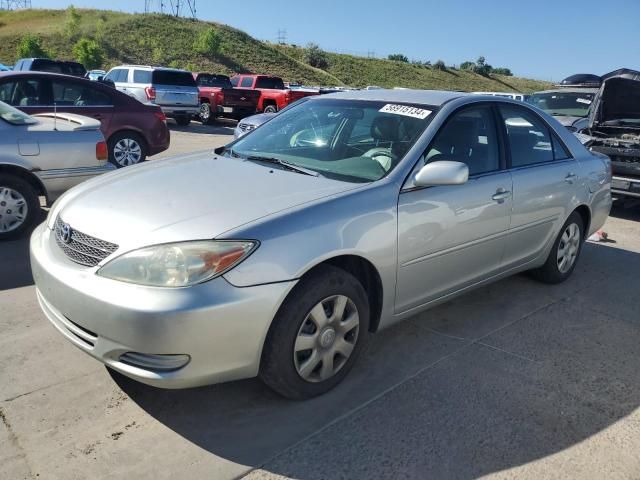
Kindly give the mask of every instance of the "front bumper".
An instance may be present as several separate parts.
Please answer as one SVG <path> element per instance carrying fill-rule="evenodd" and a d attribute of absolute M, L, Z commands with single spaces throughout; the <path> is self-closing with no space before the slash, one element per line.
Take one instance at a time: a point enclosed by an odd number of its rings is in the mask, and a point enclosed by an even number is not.
<path fill-rule="evenodd" d="M 94 274 L 98 267 L 88 268 L 71 262 L 57 246 L 45 222 L 36 229 L 31 238 L 31 263 L 39 302 L 44 313 L 54 326 L 75 346 L 114 369 L 143 383 L 164 388 L 184 388 L 252 377 L 258 374 L 262 347 L 269 327 L 282 301 L 296 281 L 242 288 L 235 287 L 221 277 L 194 287 L 173 289 L 137 286 L 100 277 Z M 189 355 L 188 364 L 172 370 L 152 367 L 156 358 L 169 359 Z M 148 365 L 144 368 L 126 359 L 146 357 Z"/>
<path fill-rule="evenodd" d="M 612 194 L 616 196 L 625 196 L 637 198 L 640 198 L 640 177 L 620 176 L 614 175 L 612 179 L 612 183 L 611 190 Z"/>

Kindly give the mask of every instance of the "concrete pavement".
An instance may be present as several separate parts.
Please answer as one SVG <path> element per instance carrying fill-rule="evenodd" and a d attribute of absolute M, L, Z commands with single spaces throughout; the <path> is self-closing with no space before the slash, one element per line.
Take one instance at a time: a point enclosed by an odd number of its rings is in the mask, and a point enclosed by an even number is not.
<path fill-rule="evenodd" d="M 38 310 L 29 271 L 26 239 L 0 245 L 0 479 L 14 479 L 225 478 L 369 479 L 374 478 L 636 478 L 640 477 L 640 281 L 640 210 L 615 211 L 606 226 L 613 243 L 588 243 L 573 277 L 563 285 L 547 286 L 520 275 L 463 296 L 374 336 L 370 347 L 342 386 L 322 397 L 303 403 L 283 400 L 254 380 L 181 391 L 164 391 L 141 385 L 108 371 L 62 338 Z M 193 132 L 173 132 L 174 149 L 223 144 L 228 137 Z"/>

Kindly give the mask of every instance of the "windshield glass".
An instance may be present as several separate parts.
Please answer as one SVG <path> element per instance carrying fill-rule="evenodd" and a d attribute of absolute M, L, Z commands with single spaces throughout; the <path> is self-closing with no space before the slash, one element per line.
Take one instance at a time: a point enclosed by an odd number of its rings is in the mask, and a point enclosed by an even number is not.
<path fill-rule="evenodd" d="M 0 102 L 0 118 L 9 123 L 15 125 L 28 125 L 37 123 L 37 121 L 33 118 L 19 110 L 16 109 L 6 104 L 7 103 Z"/>
<path fill-rule="evenodd" d="M 312 170 L 328 177 L 351 182 L 368 182 L 380 179 L 393 170 L 422 133 L 433 116 L 435 108 L 430 106 L 402 104 L 389 104 L 385 102 L 323 99 L 303 102 L 279 114 L 267 123 L 231 145 L 231 156 L 274 158 L 290 164 Z"/>
<path fill-rule="evenodd" d="M 526 100 L 530 103 L 552 115 L 561 116 L 588 117 L 589 110 L 595 94 L 588 92 L 550 92 L 546 93 L 535 93 Z"/>

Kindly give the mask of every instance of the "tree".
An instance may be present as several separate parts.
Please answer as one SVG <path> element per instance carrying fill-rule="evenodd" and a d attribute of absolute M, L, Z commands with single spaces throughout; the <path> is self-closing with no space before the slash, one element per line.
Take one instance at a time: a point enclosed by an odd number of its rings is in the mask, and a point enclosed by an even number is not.
<path fill-rule="evenodd" d="M 399 53 L 395 54 L 391 54 L 387 56 L 388 60 L 397 61 L 401 62 L 408 63 L 409 61 L 408 57 L 403 54 Z"/>
<path fill-rule="evenodd" d="M 48 52 L 43 48 L 40 37 L 30 34 L 25 34 L 21 39 L 17 47 L 17 58 L 29 58 L 33 57 L 42 58 L 50 58 Z"/>
<path fill-rule="evenodd" d="M 491 74 L 495 74 L 507 76 L 513 76 L 513 74 L 509 68 L 499 67 L 501 68 L 492 68 Z"/>
<path fill-rule="evenodd" d="M 315 43 L 310 43 L 306 45 L 305 54 L 305 61 L 313 67 L 322 69 L 326 69 L 328 66 L 328 62 L 326 53 Z"/>
<path fill-rule="evenodd" d="M 465 61 L 460 64 L 460 69 L 463 70 L 474 70 L 476 65 L 475 62 L 469 61 Z"/>
<path fill-rule="evenodd" d="M 442 71 L 446 70 L 446 65 L 444 61 L 442 60 L 438 60 L 433 64 L 433 68 L 437 70 L 442 70 Z"/>
<path fill-rule="evenodd" d="M 68 39 L 72 40 L 78 37 L 80 33 L 80 24 L 81 16 L 72 4 L 67 9 L 66 13 L 65 32 Z"/>
<path fill-rule="evenodd" d="M 200 54 L 214 57 L 219 53 L 222 41 L 222 40 L 217 30 L 213 28 L 208 28 L 208 29 L 201 31 L 194 45 L 194 49 Z"/>
<path fill-rule="evenodd" d="M 484 56 L 480 56 L 476 62 L 475 61 L 475 65 L 473 69 L 474 72 L 484 76 L 487 76 L 490 72 L 491 74 L 492 69 L 491 65 L 487 64 Z"/>
<path fill-rule="evenodd" d="M 74 45 L 73 50 L 74 57 L 88 69 L 95 69 L 102 66 L 104 58 L 104 54 L 101 48 L 96 41 L 86 38 L 82 38 Z"/>

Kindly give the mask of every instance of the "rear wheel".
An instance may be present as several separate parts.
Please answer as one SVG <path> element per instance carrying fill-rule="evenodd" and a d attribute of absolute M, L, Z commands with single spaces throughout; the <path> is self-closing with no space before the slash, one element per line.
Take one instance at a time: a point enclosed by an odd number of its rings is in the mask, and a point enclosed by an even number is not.
<path fill-rule="evenodd" d="M 323 394 L 337 385 L 348 373 L 368 340 L 369 318 L 369 307 L 365 290 L 357 279 L 347 272 L 333 266 L 322 266 L 301 280 L 285 301 L 275 318 L 264 346 L 260 376 L 267 385 L 285 397 L 301 400 Z"/>
<path fill-rule="evenodd" d="M 211 106 L 209 102 L 202 102 L 200 105 L 199 118 L 202 124 L 208 125 L 214 122 L 215 116 L 212 112 Z"/>
<path fill-rule="evenodd" d="M 11 175 L 0 176 L 0 240 L 6 240 L 18 237 L 31 226 L 38 214 L 40 207 L 38 196 L 33 187 L 27 182 L 21 178 Z"/>
<path fill-rule="evenodd" d="M 180 126 L 187 126 L 189 125 L 191 120 L 190 116 L 186 115 L 179 115 L 181 116 L 176 116 L 175 119 L 176 123 Z"/>
<path fill-rule="evenodd" d="M 267 106 L 266 104 L 263 110 L 263 113 L 276 113 L 278 110 L 276 105 L 272 104 L 268 104 Z"/>
<path fill-rule="evenodd" d="M 563 226 L 553 246 L 545 264 L 541 267 L 535 270 L 531 271 L 533 277 L 545 283 L 556 284 L 565 281 L 572 273 L 577 263 L 582 248 L 584 237 L 584 223 L 581 216 L 577 212 L 573 212 L 569 217 Z"/>
<path fill-rule="evenodd" d="M 120 168 L 140 163 L 145 161 L 147 154 L 146 143 L 140 135 L 134 132 L 120 132 L 115 134 L 110 138 L 108 143 L 109 151 L 109 161 L 117 167 Z"/>

